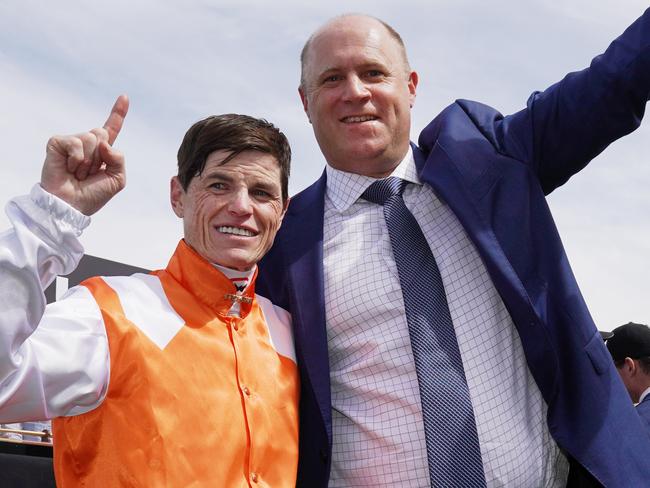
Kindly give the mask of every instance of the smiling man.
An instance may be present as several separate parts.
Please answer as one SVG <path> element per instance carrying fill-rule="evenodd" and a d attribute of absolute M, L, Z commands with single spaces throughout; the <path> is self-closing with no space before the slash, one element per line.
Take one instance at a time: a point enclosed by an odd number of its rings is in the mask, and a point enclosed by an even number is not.
<path fill-rule="evenodd" d="M 401 36 L 382 21 L 365 15 L 344 15 L 328 21 L 309 38 L 302 51 L 301 101 L 327 165 L 319 181 L 293 198 L 273 248 L 260 264 L 259 288 L 292 313 L 301 381 L 299 486 L 304 488 L 421 486 L 484 487 L 646 486 L 650 463 L 650 442 L 625 392 L 581 296 L 544 196 L 563 184 L 609 144 L 638 127 L 650 92 L 650 11 L 646 13 L 583 71 L 572 73 L 545 91 L 533 93 L 524 109 L 507 117 L 483 104 L 458 99 L 422 130 L 417 144 L 408 141 L 419 76 L 410 66 Z"/>
<path fill-rule="evenodd" d="M 110 146 L 120 131 L 128 106 L 127 98 L 119 97 L 104 127 L 81 134 L 50 139 L 40 185 L 36 185 L 29 196 L 12 199 L 7 208 L 14 228 L 0 235 L 0 333 L 0 421 L 53 418 L 55 450 L 54 466 L 58 486 L 145 486 L 149 487 L 214 486 L 254 486 L 293 487 L 296 480 L 298 380 L 289 313 L 255 294 L 256 263 L 269 250 L 287 208 L 290 149 L 285 136 L 269 122 L 242 115 L 213 116 L 196 123 L 187 133 L 178 152 L 178 174 L 171 181 L 171 204 L 176 215 L 183 219 L 184 235 L 166 269 L 127 277 L 94 277 L 72 289 L 59 301 L 46 307 L 43 289 L 58 275 L 73 271 L 83 252 L 78 238 L 91 216 L 125 186 L 124 157 Z"/>

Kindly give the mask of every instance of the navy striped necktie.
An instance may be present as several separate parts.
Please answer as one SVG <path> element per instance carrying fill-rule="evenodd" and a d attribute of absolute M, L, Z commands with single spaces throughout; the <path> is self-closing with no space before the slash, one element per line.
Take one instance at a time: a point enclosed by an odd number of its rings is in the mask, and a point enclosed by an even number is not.
<path fill-rule="evenodd" d="M 392 177 L 374 182 L 360 197 L 372 203 L 382 205 L 400 281 L 420 392 L 431 486 L 436 487 L 480 488 L 486 485 L 475 420 L 459 349 L 440 273 L 432 252 L 417 222 L 403 201 L 402 194 L 407 182 L 399 178 Z"/>

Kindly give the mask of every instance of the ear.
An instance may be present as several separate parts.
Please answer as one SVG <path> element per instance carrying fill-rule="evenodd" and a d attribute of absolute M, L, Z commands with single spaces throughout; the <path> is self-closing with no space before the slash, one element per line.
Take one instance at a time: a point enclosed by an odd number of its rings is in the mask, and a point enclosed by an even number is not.
<path fill-rule="evenodd" d="M 623 366 L 627 373 L 630 377 L 634 376 L 637 372 L 638 368 L 637 364 L 634 359 L 627 357 L 626 357 L 624 361 L 624 366 Z"/>
<path fill-rule="evenodd" d="M 173 176 L 170 182 L 170 202 L 173 210 L 177 217 L 183 218 L 183 201 L 185 194 L 185 192 L 177 176 Z"/>
<path fill-rule="evenodd" d="M 308 104 L 308 98 L 306 94 L 302 85 L 300 86 L 299 86 L 298 90 L 304 110 L 307 116 L 310 123 L 311 123 L 311 119 L 309 115 Z"/>
<path fill-rule="evenodd" d="M 418 84 L 419 78 L 417 72 L 413 71 L 409 74 L 408 80 L 409 98 L 411 109 L 414 105 L 416 96 L 416 89 Z"/>

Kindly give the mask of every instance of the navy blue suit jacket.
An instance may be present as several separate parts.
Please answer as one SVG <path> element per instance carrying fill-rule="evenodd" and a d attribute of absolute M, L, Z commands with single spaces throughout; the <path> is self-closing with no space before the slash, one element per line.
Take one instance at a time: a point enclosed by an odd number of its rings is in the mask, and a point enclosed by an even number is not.
<path fill-rule="evenodd" d="M 650 92 L 650 10 L 646 13 L 587 68 L 572 74 L 543 92 L 532 94 L 524 110 L 506 117 L 480 103 L 460 100 L 445 109 L 422 132 L 414 152 L 419 175 L 454 212 L 477 249 L 518 330 L 530 369 L 548 406 L 548 426 L 557 444 L 607 487 L 645 487 L 650 474 L 650 440 L 629 399 L 579 291 L 544 196 L 564 183 L 614 140 L 634 130 L 640 122 Z M 323 220 L 325 173 L 317 182 L 293 198 L 273 248 L 260 265 L 258 291 L 292 313 L 301 384 L 299 487 L 327 487 L 331 452 L 331 405 L 323 287 Z"/>

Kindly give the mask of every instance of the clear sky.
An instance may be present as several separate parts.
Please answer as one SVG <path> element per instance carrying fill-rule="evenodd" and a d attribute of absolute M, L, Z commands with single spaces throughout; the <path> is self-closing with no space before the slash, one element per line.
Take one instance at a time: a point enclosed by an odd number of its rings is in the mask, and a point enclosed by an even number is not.
<path fill-rule="evenodd" d="M 361 1 L 293 2 L 114 0 L 109 2 L 0 0 L 0 141 L 3 169 L 0 181 L 0 199 L 3 204 L 13 195 L 24 193 L 38 180 L 46 141 L 51 134 L 81 132 L 102 124 L 117 94 L 128 93 L 132 107 L 116 145 L 127 155 L 128 187 L 95 216 L 83 239 L 88 254 L 150 268 L 164 267 L 181 234 L 181 224 L 172 213 L 168 202 L 169 179 L 175 172 L 175 152 L 186 129 L 195 121 L 212 113 L 238 112 L 266 118 L 284 129 L 294 149 L 290 194 L 298 192 L 318 177 L 325 166 L 298 98 L 299 53 L 308 35 L 329 17 L 346 12 L 366 12 L 388 21 L 403 35 L 413 68 L 421 75 L 414 113 L 413 138 L 440 110 L 457 98 L 477 99 L 509 114 L 523 107 L 531 91 L 544 89 L 568 72 L 581 69 L 649 5 L 643 0 L 492 0 Z M 548 198 L 575 273 L 598 327 L 608 330 L 628 321 L 650 323 L 650 254 L 650 123 L 610 147 L 587 168 Z M 5 228 L 9 221 L 2 215 L 0 225 Z"/>

